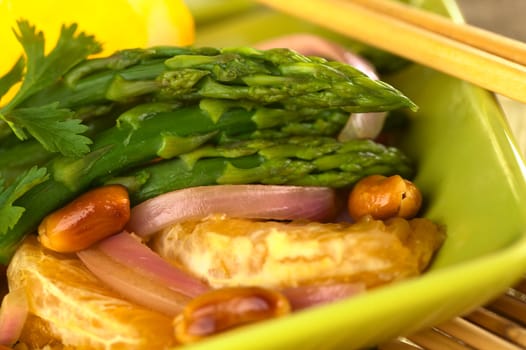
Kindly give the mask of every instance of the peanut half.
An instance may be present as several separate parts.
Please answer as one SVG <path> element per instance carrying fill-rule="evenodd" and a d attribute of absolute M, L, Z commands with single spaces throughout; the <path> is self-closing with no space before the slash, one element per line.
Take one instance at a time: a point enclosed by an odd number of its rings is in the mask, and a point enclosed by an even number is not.
<path fill-rule="evenodd" d="M 290 303 L 284 295 L 272 290 L 259 287 L 233 287 L 218 289 L 205 293 L 191 300 L 174 320 L 175 334 L 176 340 L 183 344 L 191 343 L 215 334 L 243 325 L 281 316 L 290 313 Z"/>
<path fill-rule="evenodd" d="M 118 185 L 108 185 L 91 190 L 78 197 L 70 203 L 45 217 L 38 228 L 39 240 L 44 247 L 57 252 L 73 252 L 84 249 L 104 238 L 122 231 L 130 216 L 130 203 L 128 193 L 125 187 Z"/>
<path fill-rule="evenodd" d="M 421 206 L 422 200 L 422 196 L 420 191 L 412 182 L 397 175 L 387 177 L 382 175 L 370 175 L 359 181 L 353 188 L 349 196 L 348 203 L 348 208 L 351 218 L 357 220 L 364 216 L 369 215 L 378 220 L 384 220 L 393 217 L 412 218 L 417 214 Z"/>

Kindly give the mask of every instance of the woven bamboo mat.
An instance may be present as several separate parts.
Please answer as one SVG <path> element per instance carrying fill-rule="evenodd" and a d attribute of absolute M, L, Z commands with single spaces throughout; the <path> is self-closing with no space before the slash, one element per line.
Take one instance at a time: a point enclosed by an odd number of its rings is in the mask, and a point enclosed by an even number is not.
<path fill-rule="evenodd" d="M 379 350 L 515 350 L 526 349 L 526 276 L 518 284 L 496 299 L 484 306 L 463 317 L 459 317 L 407 337 L 401 337 L 379 347 Z"/>

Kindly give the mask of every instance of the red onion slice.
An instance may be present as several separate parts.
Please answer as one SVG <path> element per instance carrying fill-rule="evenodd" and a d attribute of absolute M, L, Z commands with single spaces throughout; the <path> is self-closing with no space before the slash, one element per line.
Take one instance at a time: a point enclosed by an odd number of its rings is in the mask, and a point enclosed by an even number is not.
<path fill-rule="evenodd" d="M 281 291 L 289 301 L 293 310 L 299 310 L 318 305 L 320 305 L 339 300 L 364 292 L 366 289 L 364 283 L 333 283 L 335 284 L 321 285 L 311 285 L 287 288 Z"/>
<path fill-rule="evenodd" d="M 267 49 L 281 47 L 289 48 L 305 55 L 314 55 L 346 63 L 356 68 L 361 71 L 372 79 L 378 79 L 378 76 L 372 64 L 362 57 L 348 51 L 343 47 L 335 43 L 314 35 L 308 34 L 295 34 L 275 38 L 259 43 L 254 47 L 261 49 Z M 356 113 L 351 115 L 347 123 L 341 131 L 338 137 L 339 141 L 347 141 L 353 139 L 369 138 L 373 139 L 377 137 L 381 131 L 385 120 L 386 112 L 376 112 L 374 113 Z"/>
<path fill-rule="evenodd" d="M 176 268 L 161 257 L 148 247 L 143 244 L 126 231 L 121 233 L 110 237 L 98 243 L 98 249 L 102 252 L 123 265 L 132 267 L 142 274 L 150 278 L 165 284 L 168 288 L 190 297 L 195 297 L 209 290 L 211 288 L 196 278 L 181 270 Z"/>
<path fill-rule="evenodd" d="M 286 220 L 302 219 L 309 220 L 323 220 L 334 214 L 336 205 L 334 189 L 321 187 L 280 186 L 263 185 L 219 185 L 188 188 L 163 194 L 142 203 L 132 208 L 130 220 L 126 229 L 140 236 L 146 237 L 166 227 L 185 220 L 200 218 L 210 214 L 218 213 L 246 218 Z"/>
<path fill-rule="evenodd" d="M 200 281 L 171 265 L 146 246 L 126 232 L 123 232 L 114 236 L 110 237 L 87 249 L 77 252 L 77 255 L 94 275 L 124 297 L 139 304 L 170 316 L 178 314 L 190 299 L 210 289 Z"/>
<path fill-rule="evenodd" d="M 12 346 L 17 341 L 21 334 L 28 314 L 28 306 L 27 297 L 24 289 L 21 288 L 10 292 L 5 295 L 2 302 L 0 312 L 0 345 Z"/>

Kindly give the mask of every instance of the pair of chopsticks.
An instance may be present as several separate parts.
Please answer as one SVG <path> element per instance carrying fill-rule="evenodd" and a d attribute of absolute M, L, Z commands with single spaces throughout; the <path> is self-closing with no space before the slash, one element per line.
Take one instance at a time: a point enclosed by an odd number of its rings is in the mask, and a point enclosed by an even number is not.
<path fill-rule="evenodd" d="M 306 20 L 339 33 L 458 78 L 518 101 L 526 103 L 526 44 L 479 28 L 460 23 L 456 23 L 444 17 L 392 0 L 258 0 L 264 4 L 275 9 Z"/>

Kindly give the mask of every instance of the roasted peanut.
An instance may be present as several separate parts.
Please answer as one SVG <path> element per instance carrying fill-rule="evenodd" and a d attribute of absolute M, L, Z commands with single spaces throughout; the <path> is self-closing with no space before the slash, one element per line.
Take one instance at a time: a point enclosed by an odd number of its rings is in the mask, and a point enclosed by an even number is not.
<path fill-rule="evenodd" d="M 83 194 L 62 208 L 46 216 L 38 227 L 39 239 L 42 245 L 49 249 L 59 252 L 72 252 L 84 249 L 96 242 L 115 233 L 122 231 L 130 216 L 130 205 L 128 193 L 125 187 L 118 185 L 109 185 L 92 190 Z"/>
<path fill-rule="evenodd" d="M 360 180 L 354 187 L 349 195 L 348 204 L 348 210 L 351 217 L 356 220 L 364 216 L 369 215 L 375 219 L 384 220 L 393 217 L 397 217 L 410 218 L 415 216 L 419 210 L 422 202 L 422 196 L 419 189 L 410 181 L 402 178 L 398 175 L 387 177 L 380 175 L 371 175 Z"/>
<path fill-rule="evenodd" d="M 286 297 L 279 293 L 271 290 L 258 287 L 234 287 L 213 290 L 197 297 L 188 303 L 182 312 L 174 319 L 175 337 L 182 344 L 194 342 L 206 337 L 246 324 L 281 316 L 290 313 L 290 305 Z"/>

